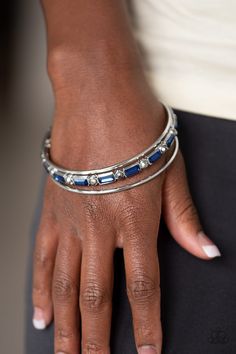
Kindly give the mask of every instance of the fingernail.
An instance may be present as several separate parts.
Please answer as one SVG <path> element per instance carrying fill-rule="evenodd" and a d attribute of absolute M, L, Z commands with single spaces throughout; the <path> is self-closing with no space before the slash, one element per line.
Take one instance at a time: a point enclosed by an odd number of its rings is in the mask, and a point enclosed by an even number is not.
<path fill-rule="evenodd" d="M 43 310 L 37 307 L 34 308 L 33 324 L 36 329 L 41 330 L 45 329 L 46 327 L 46 322 L 45 322 Z"/>
<path fill-rule="evenodd" d="M 138 354 L 157 354 L 157 351 L 155 347 L 150 345 L 145 345 L 143 346 L 138 348 Z"/>
<path fill-rule="evenodd" d="M 207 236 L 203 231 L 200 231 L 198 234 L 200 244 L 205 254 L 210 258 L 220 257 L 221 255 L 221 254 L 218 248 Z"/>

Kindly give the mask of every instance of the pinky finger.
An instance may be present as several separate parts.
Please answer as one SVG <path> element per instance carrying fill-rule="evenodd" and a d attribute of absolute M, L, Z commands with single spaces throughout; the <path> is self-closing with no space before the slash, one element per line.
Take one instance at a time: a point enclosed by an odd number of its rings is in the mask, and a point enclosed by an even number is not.
<path fill-rule="evenodd" d="M 40 227 L 36 239 L 36 243 L 34 253 L 34 260 L 33 283 L 33 294 L 32 292 L 34 310 L 33 319 L 33 324 L 35 328 L 40 330 L 44 329 L 49 325 L 52 320 L 53 316 L 52 293 L 52 280 L 57 247 L 57 235 L 55 234 L 55 230 L 48 228 L 44 227 Z"/>

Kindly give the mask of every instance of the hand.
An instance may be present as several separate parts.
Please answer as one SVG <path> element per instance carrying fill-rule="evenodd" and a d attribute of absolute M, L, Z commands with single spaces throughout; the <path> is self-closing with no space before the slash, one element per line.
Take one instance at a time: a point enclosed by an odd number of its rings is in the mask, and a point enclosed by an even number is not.
<path fill-rule="evenodd" d="M 131 305 L 136 346 L 139 353 L 161 353 L 162 335 L 160 317 L 160 281 L 156 247 L 161 212 L 172 235 L 180 245 L 193 255 L 206 260 L 219 255 L 218 249 L 202 231 L 202 227 L 188 188 L 183 158 L 179 151 L 174 163 L 162 174 L 151 182 L 134 189 L 116 194 L 97 196 L 77 195 L 61 189 L 48 178 L 45 190 L 43 210 L 35 248 L 34 280 L 33 284 L 34 324 L 36 328 L 43 329 L 51 322 L 54 314 L 55 328 L 55 353 L 80 354 L 80 341 L 83 353 L 96 352 L 110 354 L 109 342 L 112 306 L 113 268 L 113 255 L 116 247 L 123 248 L 127 283 L 127 293 Z M 88 169 L 107 165 L 134 155 L 153 142 L 163 129 L 165 122 L 164 111 L 145 84 L 119 78 L 116 82 L 110 83 L 109 89 L 97 90 L 95 86 L 89 84 L 79 95 L 64 83 L 56 93 L 57 108 L 53 126 L 52 139 L 52 156 L 54 161 L 65 167 L 73 169 Z M 82 329 L 82 339 L 80 335 Z"/>

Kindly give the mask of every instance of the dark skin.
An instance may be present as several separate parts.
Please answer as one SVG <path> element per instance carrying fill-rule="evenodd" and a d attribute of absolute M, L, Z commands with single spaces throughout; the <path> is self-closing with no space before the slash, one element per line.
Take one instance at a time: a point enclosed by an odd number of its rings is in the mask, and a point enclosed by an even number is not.
<path fill-rule="evenodd" d="M 113 269 L 113 258 L 115 247 L 123 248 L 127 283 L 127 294 L 131 305 L 136 346 L 139 353 L 161 353 L 162 335 L 160 316 L 160 289 L 159 270 L 156 246 L 161 212 L 171 233 L 180 245 L 195 256 L 204 259 L 209 259 L 202 246 L 214 244 L 201 231 L 202 227 L 188 187 L 183 157 L 179 151 L 174 162 L 165 173 L 145 185 L 120 193 L 98 196 L 82 196 L 65 191 L 48 179 L 45 187 L 44 204 L 35 249 L 33 300 L 35 309 L 34 324 L 42 329 L 55 319 L 55 353 L 77 354 L 82 353 L 110 353 L 109 342 L 112 307 Z M 52 159 L 58 164 L 69 169 L 91 169 L 108 165 L 135 155 L 154 142 L 161 133 L 166 123 L 165 111 L 146 81 L 140 56 L 130 28 L 124 1 L 108 0 L 91 1 L 79 0 L 43 0 L 43 6 L 47 24 L 48 54 L 48 71 L 52 82 L 56 103 L 52 134 Z M 164 162 L 158 162 L 155 169 Z M 150 170 L 142 173 L 148 175 Z"/>

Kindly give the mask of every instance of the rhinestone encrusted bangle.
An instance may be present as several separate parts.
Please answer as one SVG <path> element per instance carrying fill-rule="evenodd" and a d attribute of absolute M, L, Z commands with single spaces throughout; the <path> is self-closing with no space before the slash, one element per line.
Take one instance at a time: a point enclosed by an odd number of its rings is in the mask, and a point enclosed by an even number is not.
<path fill-rule="evenodd" d="M 162 157 L 175 141 L 175 150 L 168 162 L 159 170 L 155 173 L 153 178 L 164 170 L 172 161 L 177 153 L 178 148 L 177 129 L 177 117 L 171 108 L 165 105 L 164 105 L 167 115 L 167 124 L 161 136 L 149 147 L 137 155 L 129 159 L 104 168 L 84 171 L 81 170 L 77 171 L 64 169 L 54 164 L 50 158 L 50 151 L 51 145 L 50 132 L 47 133 L 44 140 L 41 154 L 42 164 L 55 183 L 67 190 L 78 193 L 89 194 L 104 194 L 116 192 L 123 190 L 132 188 L 134 186 L 142 184 L 150 180 L 153 175 L 147 177 L 143 180 L 116 188 L 99 190 L 94 190 L 82 189 L 85 187 L 110 184 L 120 180 L 125 180 L 133 176 L 141 173 L 145 169 L 152 165 Z"/>

